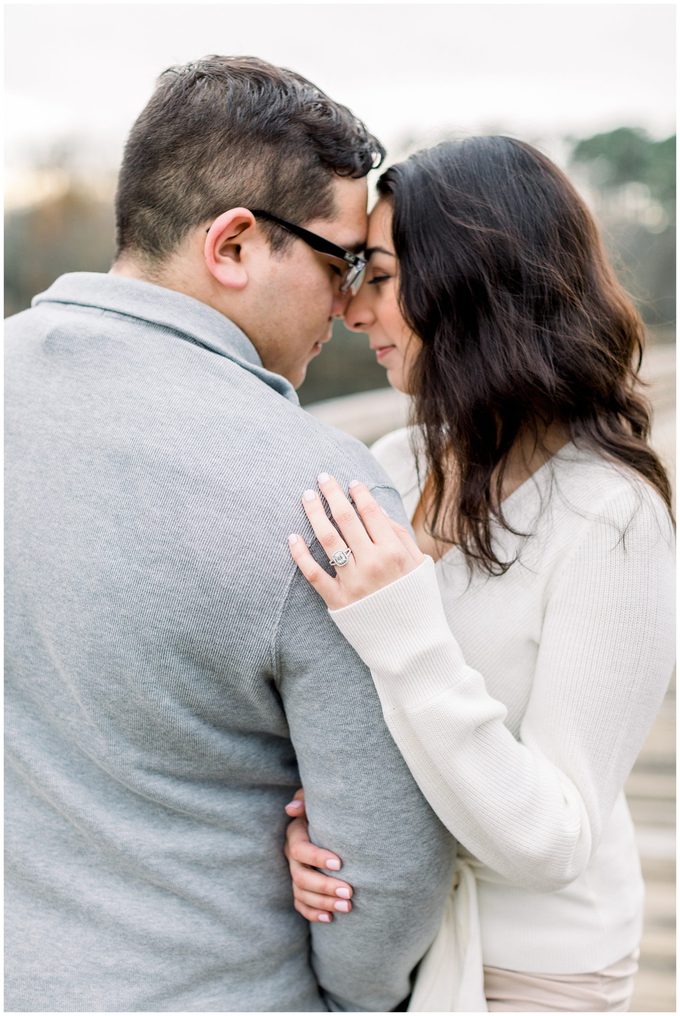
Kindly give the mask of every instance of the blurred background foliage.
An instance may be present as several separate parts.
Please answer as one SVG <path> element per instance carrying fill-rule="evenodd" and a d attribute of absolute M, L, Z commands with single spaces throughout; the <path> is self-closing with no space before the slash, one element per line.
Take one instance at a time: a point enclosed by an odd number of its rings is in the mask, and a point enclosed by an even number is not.
<path fill-rule="evenodd" d="M 561 161 L 600 222 L 607 247 L 622 281 L 633 296 L 649 328 L 653 342 L 674 340 L 675 306 L 675 136 L 655 141 L 642 129 L 623 127 L 586 138 L 564 138 L 566 157 Z M 108 271 L 113 255 L 113 200 L 115 177 L 86 175 L 77 168 L 77 154 L 67 141 L 46 155 L 27 178 L 21 193 L 10 203 L 5 216 L 5 315 L 15 314 L 29 306 L 32 296 L 46 289 L 57 276 L 70 271 Z M 334 324 L 334 339 L 312 363 L 300 394 L 302 404 L 386 386 L 384 370 L 376 363 L 364 336 L 349 332 L 339 320 Z M 418 147 L 417 139 L 409 139 L 408 150 Z M 395 153 L 396 162 L 405 152 Z"/>

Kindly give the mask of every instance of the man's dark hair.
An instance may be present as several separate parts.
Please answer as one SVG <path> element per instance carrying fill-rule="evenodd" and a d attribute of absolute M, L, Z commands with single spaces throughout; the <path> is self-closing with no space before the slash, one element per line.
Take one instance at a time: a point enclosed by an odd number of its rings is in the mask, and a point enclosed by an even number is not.
<path fill-rule="evenodd" d="M 381 162 L 386 151 L 349 109 L 331 100 L 318 87 L 296 73 L 253 57 L 212 56 L 181 66 L 169 68 L 159 77 L 155 92 L 133 126 L 125 148 L 116 197 L 116 257 L 129 252 L 152 264 L 161 264 L 191 230 L 235 206 L 264 208 L 283 218 L 303 224 L 317 218 L 332 217 L 335 212 L 332 187 L 333 174 L 360 179 Z M 290 240 L 289 233 L 265 223 L 273 249 L 282 249 Z"/>

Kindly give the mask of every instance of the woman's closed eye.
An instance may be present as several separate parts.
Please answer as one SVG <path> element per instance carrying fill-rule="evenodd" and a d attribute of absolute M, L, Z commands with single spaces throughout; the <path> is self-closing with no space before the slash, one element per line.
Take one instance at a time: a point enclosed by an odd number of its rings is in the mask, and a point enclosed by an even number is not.
<path fill-rule="evenodd" d="M 390 274 L 380 273 L 376 272 L 371 278 L 367 280 L 367 285 L 378 285 L 383 282 L 391 278 Z"/>

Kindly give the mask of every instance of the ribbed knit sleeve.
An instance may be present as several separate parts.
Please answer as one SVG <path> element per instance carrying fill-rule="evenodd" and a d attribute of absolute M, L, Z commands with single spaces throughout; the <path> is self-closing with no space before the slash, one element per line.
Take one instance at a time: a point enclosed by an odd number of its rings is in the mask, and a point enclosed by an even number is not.
<path fill-rule="evenodd" d="M 671 672 L 673 656 L 673 562 L 671 525 L 660 499 L 648 487 L 641 491 L 630 484 L 616 492 L 597 513 L 574 519 L 574 538 L 545 583 L 543 622 L 537 654 L 526 662 L 533 670 L 530 695 L 517 739 L 504 723 L 507 707 L 487 693 L 484 676 L 468 665 L 444 613 L 434 565 L 430 558 L 403 579 L 352 605 L 330 613 L 334 621 L 371 670 L 390 731 L 427 799 L 450 831 L 480 861 L 518 886 L 549 892 L 566 886 L 585 871 L 601 832 L 657 712 Z M 494 617 L 479 617 L 494 640 Z"/>

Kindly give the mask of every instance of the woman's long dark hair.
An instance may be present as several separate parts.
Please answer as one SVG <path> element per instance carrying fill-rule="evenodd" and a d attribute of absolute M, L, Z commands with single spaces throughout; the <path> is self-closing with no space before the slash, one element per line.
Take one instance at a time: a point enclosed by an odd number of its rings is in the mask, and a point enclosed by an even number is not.
<path fill-rule="evenodd" d="M 510 529 L 500 507 L 502 483 L 509 453 L 520 436 L 530 435 L 539 443 L 548 424 L 562 424 L 576 444 L 586 445 L 633 469 L 655 487 L 671 511 L 671 485 L 661 462 L 649 446 L 650 410 L 638 387 L 645 329 L 632 301 L 616 279 L 591 214 L 564 174 L 545 156 L 526 143 L 499 135 L 442 143 L 389 168 L 378 181 L 378 190 L 393 206 L 393 240 L 400 265 L 400 304 L 405 320 L 424 343 L 408 379 L 413 401 L 412 421 L 422 429 L 433 498 L 428 525 L 435 538 L 460 545 L 467 558 L 492 574 L 504 573 L 512 562 L 499 561 L 492 544 L 493 519 Z"/>

